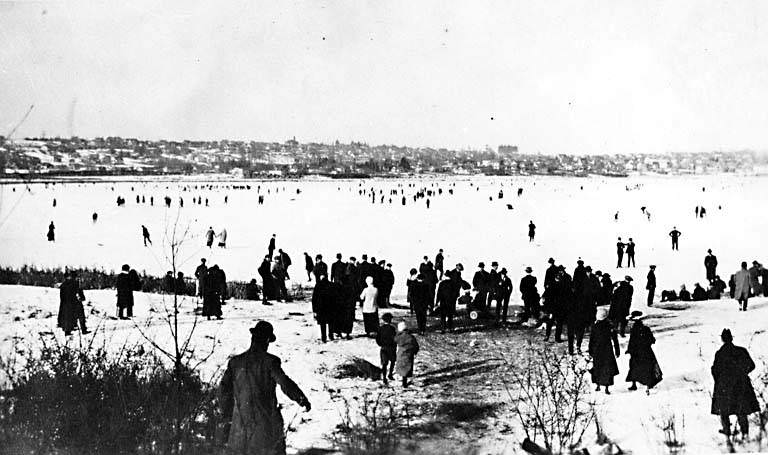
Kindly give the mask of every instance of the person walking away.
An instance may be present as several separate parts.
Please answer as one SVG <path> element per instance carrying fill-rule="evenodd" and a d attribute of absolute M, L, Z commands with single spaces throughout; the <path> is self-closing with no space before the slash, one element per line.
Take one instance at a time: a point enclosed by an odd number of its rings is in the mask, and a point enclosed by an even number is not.
<path fill-rule="evenodd" d="M 653 305 L 654 296 L 656 287 L 656 278 L 655 273 L 656 265 L 650 265 L 650 269 L 647 275 L 647 280 L 646 289 L 648 290 L 647 303 L 649 307 Z"/>
<path fill-rule="evenodd" d="M 536 227 L 534 223 L 530 219 L 528 227 L 528 231 L 529 243 L 533 241 L 535 237 L 535 231 Z"/>
<path fill-rule="evenodd" d="M 443 276 L 444 272 L 444 262 L 443 249 L 439 249 L 439 251 L 436 256 L 435 258 L 434 267 L 438 275 L 438 280 L 441 280 Z"/>
<path fill-rule="evenodd" d="M 524 305 L 524 310 L 521 316 L 520 322 L 526 322 L 531 317 L 537 318 L 539 315 L 539 303 L 540 297 L 537 288 L 537 279 L 532 274 L 532 269 L 529 265 L 525 270 L 526 275 L 521 280 L 519 287 Z"/>
<path fill-rule="evenodd" d="M 750 279 L 749 272 L 747 269 L 747 262 L 745 261 L 741 263 L 741 269 L 733 275 L 734 289 L 734 298 L 739 302 L 739 311 L 746 311 L 747 309 L 748 300 L 750 293 Z"/>
<path fill-rule="evenodd" d="M 735 433 L 731 431 L 730 416 L 736 415 L 743 440 L 748 439 L 749 431 L 748 415 L 760 411 L 759 405 L 748 374 L 755 369 L 755 365 L 748 352 L 745 348 L 733 345 L 733 337 L 730 330 L 726 328 L 720 333 L 723 344 L 716 354 L 711 370 L 714 381 L 714 389 L 712 395 L 711 413 L 720 416 L 722 428 L 719 432 L 729 437 Z"/>
<path fill-rule="evenodd" d="M 635 260 L 635 243 L 632 238 L 629 238 L 629 242 L 626 245 L 627 267 L 636 267 Z"/>
<path fill-rule="evenodd" d="M 55 227 L 53 221 L 51 221 L 48 227 L 47 235 L 47 239 L 50 243 L 55 241 Z"/>
<path fill-rule="evenodd" d="M 460 291 L 460 283 L 456 283 L 452 274 L 446 274 L 437 287 L 436 298 L 436 306 L 440 314 L 441 322 L 441 333 L 445 333 L 446 329 L 453 330 L 453 321 L 456 310 L 456 304 Z"/>
<path fill-rule="evenodd" d="M 613 294 L 613 300 L 609 309 L 608 317 L 619 329 L 619 336 L 624 337 L 628 323 L 627 318 L 629 316 L 633 293 L 633 288 L 631 284 L 632 278 L 629 276 L 625 276 L 625 280 L 619 283 Z"/>
<path fill-rule="evenodd" d="M 133 290 L 140 290 L 140 284 L 138 281 L 138 275 L 130 273 L 130 266 L 127 264 L 123 264 L 121 273 L 116 278 L 117 299 L 118 319 L 125 320 L 130 318 L 134 315 L 132 310 L 134 305 Z"/>
<path fill-rule="evenodd" d="M 628 344 L 626 354 L 630 355 L 629 366 L 629 370 L 625 381 L 633 383 L 628 389 L 632 391 L 637 390 L 637 382 L 647 387 L 646 394 L 650 394 L 650 390 L 661 381 L 663 377 L 662 372 L 652 348 L 652 346 L 656 341 L 650 328 L 644 325 L 642 321 L 638 319 L 634 323 L 631 330 Z"/>
<path fill-rule="evenodd" d="M 219 248 L 226 248 L 227 236 L 227 232 L 226 228 L 222 228 L 218 236 L 219 240 L 218 245 Z"/>
<path fill-rule="evenodd" d="M 397 345 L 397 349 L 396 372 L 401 376 L 403 388 L 408 387 L 408 378 L 412 377 L 413 373 L 415 357 L 419 350 L 419 345 L 415 336 L 410 333 L 404 320 L 397 325 L 398 332 L 395 337 L 395 341 Z"/>
<path fill-rule="evenodd" d="M 342 254 L 337 252 L 336 256 L 336 260 L 331 266 L 330 281 L 334 283 L 340 283 L 342 279 L 345 272 L 346 264 L 342 260 Z M 305 252 L 305 265 L 308 269 L 308 273 L 314 269 L 314 264 L 311 258 Z"/>
<path fill-rule="evenodd" d="M 392 313 L 383 313 L 382 318 L 383 324 L 380 326 L 376 336 L 376 342 L 380 349 L 380 358 L 383 384 L 387 385 L 389 380 L 394 380 L 394 370 L 397 357 L 397 345 L 395 341 L 396 329 L 392 324 Z"/>
<path fill-rule="evenodd" d="M 334 291 L 334 286 L 328 281 L 326 276 L 321 275 L 319 280 L 314 287 L 312 298 L 312 308 L 315 319 L 320 327 L 321 335 L 321 340 L 324 344 L 328 339 L 334 341 L 334 331 L 333 322 L 336 311 L 335 310 L 337 296 Z"/>
<path fill-rule="evenodd" d="M 267 352 L 269 344 L 276 341 L 272 325 L 265 321 L 259 321 L 251 330 L 251 346 L 247 351 L 230 359 L 228 363 L 219 388 L 219 401 L 223 417 L 228 424 L 227 445 L 228 453 L 256 455 L 285 455 L 286 448 L 284 423 L 276 397 L 276 386 L 280 385 L 282 391 L 292 400 L 309 411 L 311 407 L 309 400 L 296 383 L 285 374 L 281 367 L 281 359 Z"/>
<path fill-rule="evenodd" d="M 316 283 L 318 280 L 320 275 L 328 276 L 328 269 L 327 264 L 323 262 L 321 254 L 317 254 L 315 258 L 315 263 L 313 271 L 314 278 Z"/>
<path fill-rule="evenodd" d="M 90 333 L 86 327 L 84 310 L 82 302 L 86 299 L 74 271 L 69 271 L 66 276 L 60 287 L 60 302 L 59 311 L 57 319 L 57 326 L 61 328 L 66 335 L 70 335 L 73 329 L 77 328 L 79 322 L 82 335 Z"/>
<path fill-rule="evenodd" d="M 281 249 L 279 249 L 278 252 L 278 256 L 280 259 L 285 271 L 286 278 L 290 280 L 289 269 L 290 265 L 292 265 L 292 261 L 289 255 Z M 327 270 L 325 276 L 327 277 Z"/>
<path fill-rule="evenodd" d="M 508 275 L 506 268 L 502 268 L 500 273 L 499 284 L 499 294 L 497 308 L 501 305 L 501 314 L 497 314 L 497 318 L 501 323 L 506 323 L 511 295 L 513 288 L 512 282 Z"/>
<path fill-rule="evenodd" d="M 618 237 L 618 240 L 616 245 L 617 249 L 617 268 L 621 268 L 622 266 L 624 251 L 625 244 L 621 241 L 621 237 Z"/>
<path fill-rule="evenodd" d="M 271 238 L 270 239 L 268 247 L 268 256 L 270 261 L 272 261 L 274 251 L 276 248 L 276 234 L 273 234 Z"/>
<path fill-rule="evenodd" d="M 315 265 L 313 260 L 310 255 L 306 252 L 304 252 L 305 265 L 305 269 L 308 277 L 308 282 L 311 282 L 312 273 L 314 269 Z M 332 277 L 334 276 L 332 273 Z"/>
<path fill-rule="evenodd" d="M 211 248 L 214 242 L 215 234 L 214 230 L 210 226 L 209 228 L 206 232 L 205 237 L 206 235 L 206 247 Z"/>
<path fill-rule="evenodd" d="M 206 258 L 201 258 L 201 262 L 195 270 L 194 275 L 196 279 L 197 284 L 196 295 L 202 298 L 204 290 L 204 279 L 207 269 L 206 262 Z"/>
<path fill-rule="evenodd" d="M 707 249 L 707 255 L 704 259 L 704 263 L 706 272 L 706 277 L 707 281 L 711 283 L 715 279 L 716 273 L 716 269 L 718 264 L 717 257 L 713 254 L 711 249 Z"/>
<path fill-rule="evenodd" d="M 363 316 L 365 332 L 369 337 L 375 336 L 378 330 L 378 309 L 377 305 L 378 291 L 373 285 L 373 277 L 366 277 L 366 284 L 367 286 L 360 295 L 361 304 Z"/>
<path fill-rule="evenodd" d="M 432 304 L 432 301 L 430 297 L 429 284 L 425 281 L 423 273 L 418 273 L 415 280 L 411 284 L 411 296 L 413 303 L 413 310 L 415 314 L 419 333 L 423 335 L 426 331 L 427 313 Z"/>
<path fill-rule="evenodd" d="M 610 321 L 606 317 L 607 313 L 604 308 L 601 308 L 598 314 L 597 321 L 592 327 L 590 334 L 589 346 L 588 351 L 593 361 L 593 365 L 590 371 L 591 375 L 591 381 L 598 386 L 595 390 L 599 392 L 601 387 L 605 387 L 605 393 L 610 395 L 609 386 L 614 385 L 614 377 L 619 374 L 619 371 L 616 359 L 620 356 L 620 348 L 616 332 L 613 328 Z"/>
<path fill-rule="evenodd" d="M 676 227 L 673 226 L 673 230 L 668 233 L 672 240 L 672 249 L 675 250 L 679 250 L 679 237 L 682 235 L 680 231 L 678 231 Z"/>
<path fill-rule="evenodd" d="M 142 235 L 145 248 L 146 247 L 148 242 L 151 246 L 152 243 L 148 229 L 145 225 L 142 225 Z"/>

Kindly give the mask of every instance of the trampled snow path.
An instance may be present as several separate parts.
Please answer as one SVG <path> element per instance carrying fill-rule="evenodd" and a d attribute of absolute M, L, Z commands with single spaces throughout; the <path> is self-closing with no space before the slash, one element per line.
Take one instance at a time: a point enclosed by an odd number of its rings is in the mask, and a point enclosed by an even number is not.
<path fill-rule="evenodd" d="M 712 381 L 709 371 L 715 352 L 720 345 L 719 334 L 724 327 L 731 328 L 737 344 L 747 347 L 758 365 L 768 358 L 765 325 L 768 315 L 768 299 L 752 299 L 748 313 L 739 312 L 734 301 L 727 299 L 686 304 L 662 305 L 653 308 L 633 307 L 642 310 L 657 339 L 655 350 L 664 373 L 664 379 L 649 397 L 643 391 L 629 392 L 624 381 L 629 357 L 624 354 L 627 338 L 621 339 L 622 355 L 619 360 L 620 374 L 610 396 L 595 394 L 604 404 L 602 420 L 606 433 L 624 449 L 637 454 L 665 453 L 657 420 L 670 411 L 685 419 L 684 440 L 689 454 L 723 453 L 725 439 L 717 433 L 718 418 L 709 414 Z M 359 356 L 378 364 L 378 350 L 372 340 L 365 338 L 322 344 L 318 341 L 319 330 L 313 322 L 308 302 L 264 306 L 257 302 L 231 301 L 224 308 L 225 319 L 221 321 L 200 321 L 195 335 L 196 345 L 205 352 L 215 339 L 217 348 L 210 360 L 203 365 L 204 376 L 215 378 L 229 356 L 245 350 L 249 343 L 248 329 L 259 319 L 271 320 L 275 325 L 277 341 L 269 350 L 283 359 L 284 369 L 307 393 L 314 406 L 310 413 L 301 413 L 296 405 L 281 395 L 284 417 L 296 430 L 289 433 L 288 443 L 292 450 L 328 444 L 325 437 L 340 420 L 343 406 L 332 400 L 329 390 L 350 397 L 383 390 L 380 384 L 361 379 L 334 379 L 327 372 L 350 356 Z M 1 355 L 8 355 L 16 343 L 36 345 L 40 337 L 64 339 L 62 332 L 55 328 L 58 289 L 0 285 L 0 316 L 4 322 L 0 326 Z M 491 344 L 508 339 L 511 346 L 520 345 L 522 339 L 540 340 L 540 332 L 530 329 L 441 335 L 432 333 L 423 341 L 424 351 L 417 357 L 415 386 L 405 394 L 392 387 L 394 399 L 410 399 L 426 407 L 439 397 L 448 385 L 444 383 L 426 384 L 422 374 L 436 365 L 430 360 L 442 355 L 446 366 L 461 356 L 474 356 L 469 340 Z M 86 291 L 89 328 L 99 328 L 95 341 L 116 350 L 126 342 L 143 342 L 132 322 L 114 320 L 114 290 Z M 511 414 L 501 412 L 487 422 L 490 431 L 448 439 L 443 443 L 455 447 L 477 443 L 484 446 L 482 453 L 515 453 L 519 436 L 509 431 L 497 431 L 500 426 L 517 426 Z M 149 309 L 162 307 L 165 296 L 136 293 L 135 323 L 142 326 L 149 320 L 148 334 L 160 343 L 168 341 L 168 330 Z M 462 379 L 477 382 L 477 390 L 451 391 L 451 396 L 461 397 L 464 392 L 495 402 L 500 398 L 482 387 L 484 376 L 480 375 Z M 183 327 L 190 328 L 195 318 L 190 313 L 194 302 L 185 301 L 181 318 Z M 396 318 L 407 317 L 404 312 L 395 310 Z M 79 342 L 77 332 L 68 342 Z M 556 349 L 565 349 L 564 345 L 549 345 Z M 455 348 L 455 357 L 446 351 Z M 757 383 L 756 372 L 751 378 Z"/>

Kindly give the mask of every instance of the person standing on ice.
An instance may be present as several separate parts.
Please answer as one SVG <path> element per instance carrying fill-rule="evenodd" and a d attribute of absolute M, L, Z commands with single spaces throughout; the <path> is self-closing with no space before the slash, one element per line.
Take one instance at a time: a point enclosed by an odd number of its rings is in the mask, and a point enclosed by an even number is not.
<path fill-rule="evenodd" d="M 618 240 L 616 245 L 617 249 L 616 254 L 617 252 L 617 268 L 621 268 L 622 266 L 624 251 L 625 244 L 622 242 L 621 237 L 618 237 Z"/>
<path fill-rule="evenodd" d="M 223 248 L 226 249 L 227 236 L 227 232 L 226 228 L 222 228 L 218 236 L 219 240 L 218 245 L 219 248 Z"/>
<path fill-rule="evenodd" d="M 228 424 L 227 445 L 227 453 L 257 455 L 285 455 L 286 448 L 284 423 L 276 396 L 276 386 L 280 385 L 283 392 L 307 411 L 311 410 L 311 404 L 303 392 L 294 381 L 285 374 L 281 367 L 281 359 L 267 352 L 269 344 L 276 341 L 272 325 L 265 321 L 259 321 L 251 330 L 251 344 L 248 350 L 230 359 L 219 387 L 219 401 L 223 417 Z"/>
<path fill-rule="evenodd" d="M 215 232 L 210 225 L 209 228 L 206 232 L 205 237 L 206 235 L 206 247 L 211 248 L 213 244 L 215 236 Z"/>
<path fill-rule="evenodd" d="M 714 280 L 716 275 L 717 275 L 716 270 L 718 264 L 717 257 L 713 254 L 711 249 L 707 249 L 707 256 L 705 256 L 704 263 L 706 271 L 706 278 L 710 283 Z"/>
<path fill-rule="evenodd" d="M 268 247 L 268 256 L 270 261 L 272 260 L 274 251 L 276 248 L 276 234 L 272 234 L 272 236 L 270 239 Z"/>
<path fill-rule="evenodd" d="M 638 319 L 634 323 L 630 332 L 630 336 L 626 352 L 630 356 L 629 365 L 629 370 L 626 378 L 626 382 L 631 382 L 630 391 L 637 391 L 637 382 L 647 387 L 646 394 L 650 394 L 650 390 L 662 380 L 663 375 L 655 355 L 653 351 L 652 346 L 656 341 L 650 328 L 644 325 L 642 321 Z"/>
<path fill-rule="evenodd" d="M 539 318 L 539 306 L 540 296 L 537 287 L 537 278 L 531 274 L 533 270 L 529 265 L 525 269 L 526 275 L 520 280 L 519 288 L 524 305 L 523 313 L 521 316 L 520 322 L 526 322 L 530 317 Z"/>
<path fill-rule="evenodd" d="M 597 385 L 596 391 L 600 391 L 601 386 L 605 388 L 605 393 L 610 395 L 609 386 L 614 385 L 614 377 L 619 374 L 619 370 L 616 360 L 620 355 L 620 348 L 616 332 L 613 328 L 610 321 L 606 317 L 608 312 L 602 307 L 598 313 L 597 321 L 592 327 L 590 334 L 589 346 L 588 351 L 594 364 L 590 370 L 592 382 Z"/>
<path fill-rule="evenodd" d="M 146 247 L 148 242 L 151 246 L 152 243 L 148 229 L 145 225 L 142 225 L 142 235 L 145 248 Z"/>
<path fill-rule="evenodd" d="M 535 231 L 536 227 L 534 223 L 530 219 L 528 227 L 528 231 L 529 243 L 533 241 L 535 237 Z"/>
<path fill-rule="evenodd" d="M 650 269 L 647 275 L 647 280 L 646 289 L 648 290 L 647 303 L 649 307 L 653 305 L 654 296 L 656 287 L 655 265 L 649 265 Z"/>
<path fill-rule="evenodd" d="M 629 242 L 626 245 L 627 267 L 636 267 L 635 260 L 635 244 L 632 238 L 629 238 Z"/>
<path fill-rule="evenodd" d="M 48 227 L 47 238 L 47 239 L 50 243 L 55 241 L 55 227 L 53 221 L 51 221 Z"/>
<path fill-rule="evenodd" d="M 680 235 L 681 237 L 681 232 L 677 230 L 677 228 L 673 226 L 673 230 L 668 233 L 672 240 L 672 249 L 675 250 L 679 250 L 678 244 L 679 240 Z"/>
<path fill-rule="evenodd" d="M 721 332 L 722 347 L 717 351 L 711 370 L 714 381 L 714 386 L 712 397 L 711 413 L 720 417 L 722 427 L 719 432 L 729 437 L 735 433 L 731 431 L 730 416 L 735 414 L 744 440 L 748 439 L 749 431 L 748 415 L 760 411 L 758 402 L 748 374 L 755 369 L 755 365 L 746 348 L 733 345 L 733 337 L 730 330 L 726 328 Z"/>
<path fill-rule="evenodd" d="M 741 263 L 741 269 L 733 275 L 734 291 L 734 298 L 739 302 L 739 311 L 746 311 L 747 309 L 748 300 L 750 293 L 750 277 L 749 272 L 747 269 L 747 262 L 745 261 Z"/>

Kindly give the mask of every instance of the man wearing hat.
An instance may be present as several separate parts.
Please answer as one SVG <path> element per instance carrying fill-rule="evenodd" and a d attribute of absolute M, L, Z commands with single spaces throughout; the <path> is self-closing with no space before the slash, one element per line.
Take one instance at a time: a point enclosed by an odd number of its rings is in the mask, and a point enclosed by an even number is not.
<path fill-rule="evenodd" d="M 245 352 L 230 359 L 220 385 L 220 402 L 223 416 L 230 421 L 227 445 L 233 453 L 269 455 L 284 455 L 286 449 L 283 419 L 278 406 L 275 390 L 278 384 L 287 396 L 309 411 L 311 405 L 304 393 L 282 370 L 280 358 L 266 352 L 269 344 L 276 340 L 272 325 L 265 321 L 259 321 L 251 330 L 251 347 Z"/>
<path fill-rule="evenodd" d="M 739 311 L 746 311 L 750 292 L 750 279 L 749 272 L 747 269 L 747 262 L 743 261 L 741 264 L 741 269 L 733 275 L 734 289 L 734 298 L 736 298 L 739 303 Z"/>
<path fill-rule="evenodd" d="M 477 307 L 475 308 L 485 309 L 486 307 L 488 295 L 488 289 L 490 274 L 484 270 L 485 264 L 481 261 L 478 265 L 478 271 L 474 274 L 472 282 L 473 288 L 477 291 L 473 304 Z"/>
<path fill-rule="evenodd" d="M 329 279 L 333 283 L 340 284 L 343 278 L 344 273 L 346 266 L 342 259 L 342 254 L 337 252 L 336 256 L 336 260 L 331 266 L 331 271 Z"/>
<path fill-rule="evenodd" d="M 536 277 L 532 275 L 532 269 L 529 265 L 525 270 L 526 275 L 521 280 L 519 288 L 524 305 L 524 311 L 521 317 L 521 322 L 525 322 L 531 317 L 537 318 L 539 315 L 539 304 L 540 296 L 536 287 L 537 283 Z"/>
<path fill-rule="evenodd" d="M 500 297 L 500 277 L 498 269 L 499 265 L 497 261 L 493 261 L 491 265 L 493 267 L 489 273 L 488 278 L 489 279 L 488 286 L 489 293 L 488 298 L 488 308 L 490 309 L 491 302 L 495 300 L 496 302 L 497 314 L 499 313 Z"/>
<path fill-rule="evenodd" d="M 748 374 L 755 369 L 755 365 L 746 348 L 733 345 L 733 337 L 730 330 L 726 328 L 720 333 L 723 344 L 716 354 L 711 370 L 714 381 L 714 389 L 712 395 L 711 413 L 720 416 L 722 426 L 721 433 L 731 437 L 730 415 L 736 414 L 743 439 L 747 439 L 749 431 L 748 414 L 760 411 L 758 402 Z"/>
<path fill-rule="evenodd" d="M 624 337 L 628 323 L 627 318 L 629 316 L 633 293 L 633 288 L 631 284 L 633 280 L 631 276 L 625 276 L 625 280 L 619 283 L 618 287 L 614 290 L 612 302 L 609 309 L 608 318 L 619 327 L 619 336 Z"/>
<path fill-rule="evenodd" d="M 195 270 L 194 275 L 197 281 L 197 287 L 196 294 L 199 298 L 203 296 L 203 286 L 204 288 L 203 280 L 205 276 L 207 270 L 206 259 L 201 257 L 201 262 Z"/>
<path fill-rule="evenodd" d="M 545 273 L 544 284 L 544 288 L 545 290 L 555 283 L 556 278 L 558 273 L 558 268 L 555 264 L 555 260 L 549 257 L 548 262 L 550 264 Z"/>
<path fill-rule="evenodd" d="M 713 254 L 711 249 L 707 249 L 707 256 L 705 256 L 704 263 L 706 271 L 706 277 L 709 282 L 712 282 L 717 274 L 716 271 L 717 264 L 718 264 L 716 256 Z"/>
<path fill-rule="evenodd" d="M 497 321 L 506 322 L 507 318 L 509 303 L 513 287 L 511 280 L 508 276 L 507 269 L 502 267 L 499 277 L 499 296 L 497 301 L 496 314 Z"/>
<path fill-rule="evenodd" d="M 653 305 L 653 302 L 656 285 L 656 280 L 655 273 L 656 265 L 650 265 L 650 269 L 647 275 L 647 280 L 646 289 L 648 290 L 647 303 L 649 307 Z"/>

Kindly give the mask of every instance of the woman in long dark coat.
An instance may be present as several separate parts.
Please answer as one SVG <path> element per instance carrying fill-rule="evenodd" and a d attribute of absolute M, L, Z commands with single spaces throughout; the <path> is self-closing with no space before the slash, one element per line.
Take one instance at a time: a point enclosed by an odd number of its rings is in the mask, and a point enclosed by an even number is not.
<path fill-rule="evenodd" d="M 745 348 L 734 345 L 732 335 L 729 329 L 724 329 L 721 335 L 723 346 L 717 351 L 711 370 L 714 381 L 714 390 L 712 396 L 711 413 L 721 417 L 722 428 L 720 432 L 726 435 L 731 435 L 730 422 L 730 415 L 736 414 L 742 434 L 746 438 L 749 430 L 747 415 L 759 411 L 759 405 L 748 374 L 755 369 L 755 365 L 748 352 Z"/>
<path fill-rule="evenodd" d="M 85 334 L 89 333 L 85 325 L 84 309 L 82 303 L 85 299 L 84 294 L 74 274 L 70 271 L 60 287 L 60 303 L 57 321 L 58 327 L 62 328 L 66 335 L 71 334 L 72 330 L 76 328 L 79 321 L 81 326 L 81 332 Z"/>
<path fill-rule="evenodd" d="M 629 370 L 626 381 L 633 383 L 629 390 L 637 390 L 637 381 L 647 387 L 646 393 L 649 394 L 650 390 L 662 380 L 662 372 L 652 349 L 655 339 L 649 327 L 645 326 L 641 320 L 637 320 L 634 324 L 630 332 L 630 336 L 626 353 L 630 355 Z"/>
<path fill-rule="evenodd" d="M 217 265 L 215 265 L 206 271 L 204 283 L 204 290 L 202 315 L 206 317 L 209 321 L 211 316 L 215 316 L 218 320 L 222 318 L 221 303 L 221 290 L 219 269 Z"/>
<path fill-rule="evenodd" d="M 620 354 L 620 349 L 617 334 L 606 317 L 607 315 L 604 309 L 598 316 L 598 320 L 593 326 L 591 330 L 589 344 L 589 353 L 593 361 L 593 366 L 591 370 L 591 378 L 593 383 L 597 384 L 596 391 L 599 391 L 601 386 L 605 386 L 605 393 L 610 395 L 609 388 L 614 382 L 614 376 L 618 375 L 619 371 L 616 359 Z"/>
<path fill-rule="evenodd" d="M 413 371 L 415 356 L 419 350 L 419 345 L 416 337 L 409 332 L 404 321 L 398 324 L 398 332 L 395 337 L 395 341 L 397 345 L 396 364 L 396 371 L 402 378 L 402 387 L 408 387 L 408 377 L 413 376 Z"/>

